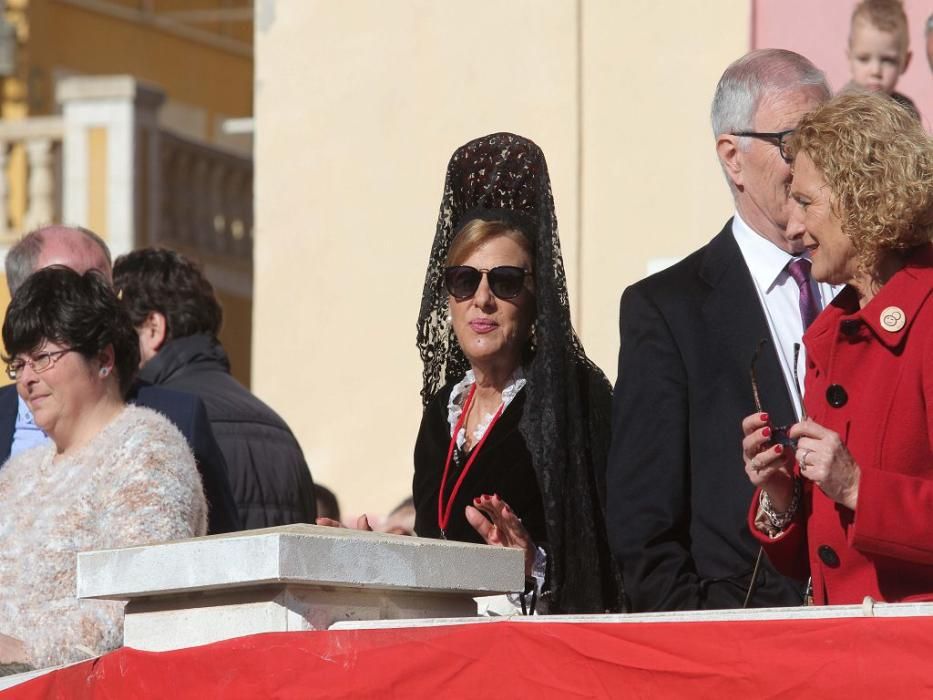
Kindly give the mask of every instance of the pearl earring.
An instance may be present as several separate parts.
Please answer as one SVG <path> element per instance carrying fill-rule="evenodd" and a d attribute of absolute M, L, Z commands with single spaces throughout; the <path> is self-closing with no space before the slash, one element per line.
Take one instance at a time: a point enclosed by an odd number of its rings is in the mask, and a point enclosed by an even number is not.
<path fill-rule="evenodd" d="M 105 367 L 102 367 L 99 372 L 100 376 L 102 377 L 106 377 L 109 373 L 109 369 Z"/>

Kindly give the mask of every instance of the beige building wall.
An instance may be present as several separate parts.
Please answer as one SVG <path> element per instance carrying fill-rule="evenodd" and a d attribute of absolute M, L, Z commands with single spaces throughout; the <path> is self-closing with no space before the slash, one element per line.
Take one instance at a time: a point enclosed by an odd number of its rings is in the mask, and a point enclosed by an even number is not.
<path fill-rule="evenodd" d="M 749 3 L 739 0 L 692 1 L 646 3 L 586 0 L 582 3 L 582 175 L 580 179 L 582 247 L 580 284 L 576 291 L 576 324 L 589 355 L 614 382 L 617 372 L 619 298 L 625 287 L 646 276 L 651 267 L 683 257 L 717 234 L 732 212 L 732 200 L 718 164 L 709 117 L 709 107 L 717 80 L 727 65 L 748 50 Z"/>
<path fill-rule="evenodd" d="M 614 378 L 617 346 L 617 303 L 622 287 L 645 275 L 649 260 L 682 256 L 716 233 L 732 210 L 715 158 L 706 113 L 715 82 L 726 64 L 747 49 L 748 3 L 742 0 L 641 3 L 601 0 L 478 0 L 463 2 L 355 0 L 351 2 L 258 0 L 256 7 L 256 204 L 253 389 L 286 417 L 299 437 L 316 480 L 334 489 L 347 512 L 384 512 L 410 493 L 413 448 L 420 418 L 420 362 L 415 345 L 415 321 L 448 158 L 454 149 L 471 138 L 502 129 L 532 137 L 546 152 L 552 177 L 576 323 L 593 358 Z"/>

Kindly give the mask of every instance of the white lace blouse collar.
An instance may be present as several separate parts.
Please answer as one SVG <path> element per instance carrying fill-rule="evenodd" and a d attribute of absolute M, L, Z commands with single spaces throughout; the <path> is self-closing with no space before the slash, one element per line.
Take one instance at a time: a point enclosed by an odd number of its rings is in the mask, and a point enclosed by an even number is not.
<path fill-rule="evenodd" d="M 453 387 L 448 402 L 448 417 L 449 429 L 451 436 L 462 413 L 463 407 L 470 389 L 475 382 L 475 376 L 472 369 L 467 371 L 463 379 Z M 508 383 L 502 392 L 502 410 L 504 411 L 525 385 L 526 381 L 522 367 L 518 366 L 512 374 Z M 477 443 L 483 437 L 495 413 L 487 413 L 481 419 L 473 431 L 473 444 Z M 456 442 L 458 449 L 462 449 L 466 436 L 465 427 L 461 427 L 456 437 Z"/>

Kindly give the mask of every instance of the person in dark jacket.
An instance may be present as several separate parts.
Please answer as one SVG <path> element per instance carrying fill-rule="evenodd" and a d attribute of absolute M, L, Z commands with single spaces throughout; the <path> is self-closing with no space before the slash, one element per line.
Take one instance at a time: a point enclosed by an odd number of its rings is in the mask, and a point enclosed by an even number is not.
<path fill-rule="evenodd" d="M 114 283 L 140 337 L 141 379 L 157 386 L 194 393 L 204 401 L 213 431 L 224 454 L 240 517 L 247 530 L 296 523 L 315 523 L 316 512 L 315 493 L 311 475 L 298 442 L 282 418 L 231 376 L 229 359 L 217 336 L 222 323 L 222 310 L 211 285 L 196 264 L 174 251 L 150 248 L 138 250 L 118 258 L 114 266 Z"/>

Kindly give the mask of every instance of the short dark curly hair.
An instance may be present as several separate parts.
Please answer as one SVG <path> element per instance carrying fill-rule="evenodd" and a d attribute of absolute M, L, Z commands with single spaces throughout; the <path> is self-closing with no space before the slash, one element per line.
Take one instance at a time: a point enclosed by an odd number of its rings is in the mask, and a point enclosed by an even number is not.
<path fill-rule="evenodd" d="M 135 327 L 141 326 L 151 312 L 161 313 L 166 318 L 166 339 L 179 338 L 197 334 L 208 334 L 216 338 L 222 325 L 222 308 L 216 297 L 212 286 L 196 263 L 172 249 L 144 248 L 121 256 L 116 260 L 113 270 L 114 283 Z"/>
<path fill-rule="evenodd" d="M 17 355 L 37 351 L 47 340 L 75 350 L 87 359 L 95 359 L 108 345 L 113 347 L 116 373 L 122 394 L 126 396 L 137 374 L 140 360 L 138 337 L 125 310 L 102 274 L 92 269 L 82 275 L 67 267 L 56 265 L 39 270 L 28 277 L 15 293 L 7 310 L 2 329 L 2 335 L 6 353 L 2 359 L 8 363 Z"/>

